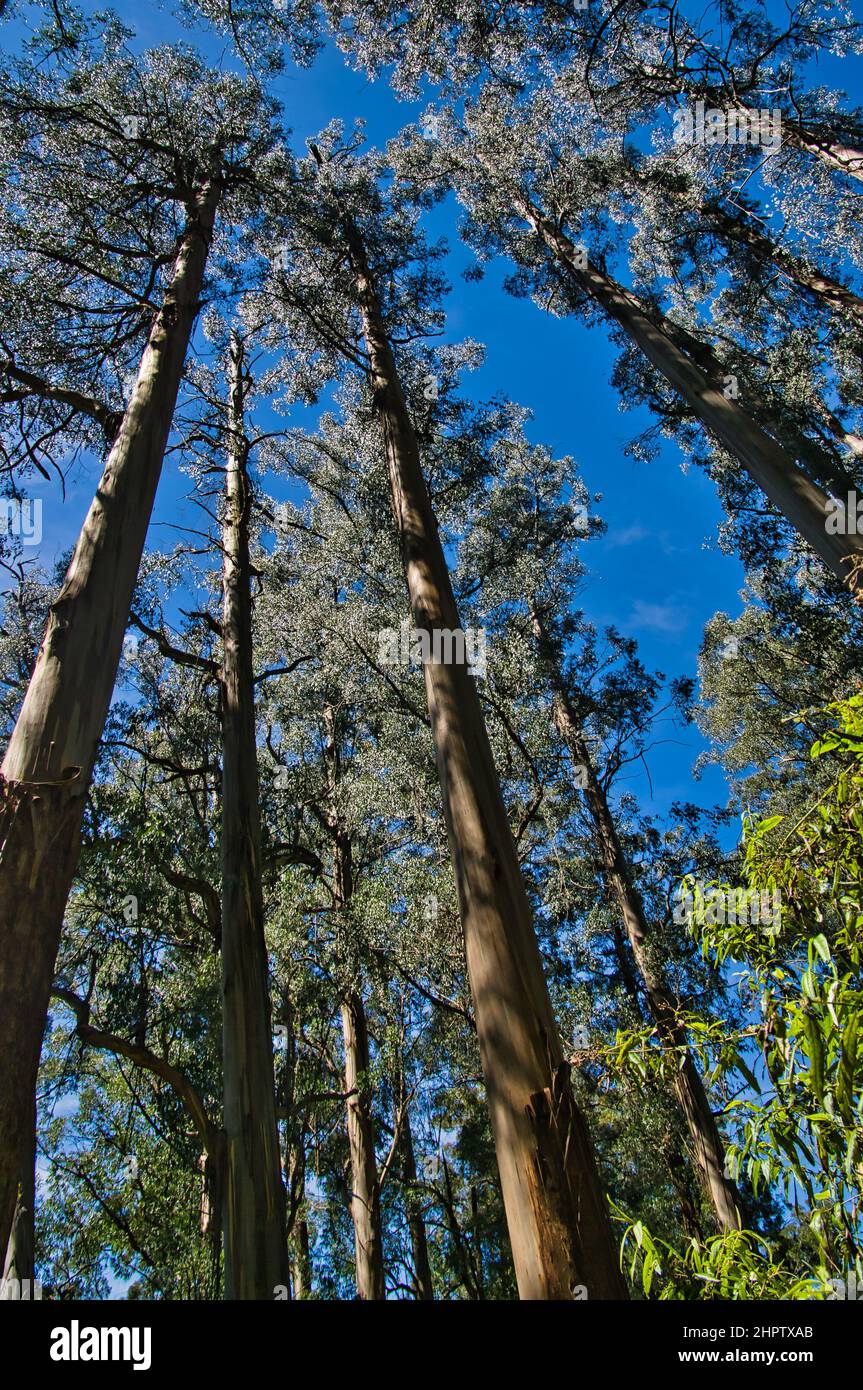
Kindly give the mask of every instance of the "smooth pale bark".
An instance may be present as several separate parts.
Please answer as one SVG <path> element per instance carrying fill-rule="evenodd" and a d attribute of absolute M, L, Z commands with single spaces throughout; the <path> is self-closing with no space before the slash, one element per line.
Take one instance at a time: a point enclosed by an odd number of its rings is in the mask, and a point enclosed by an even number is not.
<path fill-rule="evenodd" d="M 507 1222 L 520 1298 L 570 1300 L 577 1285 L 586 1286 L 590 1299 L 616 1299 L 628 1296 L 587 1125 L 575 1102 L 544 975 L 541 958 L 474 680 L 465 665 L 427 661 L 423 671 L 450 848 L 457 881 L 470 985 Z M 352 221 L 344 222 L 369 361 L 375 410 L 383 432 L 394 514 L 415 627 L 426 632 L 460 629 L 459 616 L 420 461 L 418 445 L 361 240 Z"/>
<path fill-rule="evenodd" d="M 367 1022 L 362 998 L 357 991 L 351 991 L 341 1003 L 347 1126 L 351 1172 L 350 1207 L 355 1239 L 355 1279 L 358 1297 L 364 1301 L 385 1299 L 385 1277 L 381 1217 L 381 1199 L 370 1091 L 368 1081 L 370 1062 Z M 324 708 L 328 801 L 325 818 L 332 842 L 332 894 L 334 911 L 343 911 L 349 906 L 353 892 L 352 841 L 342 825 L 337 802 L 339 758 L 335 713 L 331 704 Z"/>
<path fill-rule="evenodd" d="M 583 266 L 578 250 L 570 238 L 527 199 L 516 199 L 519 213 L 527 220 L 570 277 L 613 318 L 688 404 L 695 415 L 724 448 L 740 462 L 753 481 L 839 579 L 859 590 L 863 584 L 853 565 L 863 560 L 863 536 L 827 533 L 829 513 L 829 497 L 795 463 L 785 450 L 734 400 L 725 396 L 720 382 L 712 382 L 703 369 L 677 344 L 682 332 L 674 325 L 653 322 L 639 299 L 594 265 Z"/>
<path fill-rule="evenodd" d="M 592 820 L 604 878 L 617 903 L 635 963 L 645 989 L 649 1009 L 662 1045 L 675 1053 L 675 1093 L 689 1133 L 697 1169 L 720 1233 L 742 1228 L 735 1184 L 725 1176 L 725 1154 L 722 1140 L 673 998 L 647 948 L 648 924 L 605 792 L 596 774 L 590 751 L 559 668 L 550 653 L 548 638 L 539 615 L 532 606 L 531 617 L 534 638 L 551 688 L 553 721 L 571 757 L 573 767 L 580 769 L 588 809 Z"/>
<path fill-rule="evenodd" d="M 226 1138 L 226 1175 L 224 1217 L 225 1299 L 271 1301 L 278 1286 L 289 1287 L 285 1192 L 282 1176 L 277 1120 L 267 953 L 264 934 L 260 819 L 253 670 L 251 576 L 249 545 L 250 486 L 247 473 L 248 443 L 244 427 L 244 368 L 241 341 L 233 334 L 230 347 L 229 430 L 223 526 L 222 803 L 222 947 L 224 1129 Z"/>
<path fill-rule="evenodd" d="M 836 439 L 845 444 L 852 454 L 859 458 L 863 458 L 863 437 L 847 430 L 840 420 L 821 402 L 821 412 L 829 431 Z"/>
<path fill-rule="evenodd" d="M 832 169 L 859 180 L 863 180 L 863 152 L 827 135 L 821 136 L 795 123 L 783 121 L 782 138 L 797 148 L 813 155 Z"/>
<path fill-rule="evenodd" d="M 46 632 L 0 774 L 0 1251 L 6 1248 L 18 1188 L 18 1159 L 23 1133 L 32 1123 L 37 1070 L 64 910 L 78 859 L 84 805 L 111 697 L 129 612 L 193 323 L 197 313 L 207 254 L 222 181 L 214 176 L 202 187 L 184 230 L 169 290 L 151 328 L 133 393 L 81 532 L 61 591 L 51 610 Z"/>
<path fill-rule="evenodd" d="M 800 120 L 783 115 L 781 126 L 781 142 L 813 156 L 833 170 L 863 181 L 863 151 L 847 145 L 828 132 L 821 133 L 807 128 Z M 745 120 L 750 130 L 757 121 L 761 111 L 739 101 L 729 100 L 728 94 L 720 87 L 703 87 L 693 93 L 693 97 L 703 99 L 706 106 L 725 111 L 730 115 L 739 113 Z"/>
<path fill-rule="evenodd" d="M 830 450 L 823 447 L 816 441 L 800 432 L 789 418 L 778 414 L 776 408 L 747 383 L 745 388 L 746 414 L 750 420 L 757 418 L 759 424 L 769 430 L 785 451 L 787 457 L 793 456 L 808 472 L 808 476 L 819 485 L 829 488 L 832 495 L 845 496 L 855 488 L 855 481 Z M 665 318 L 662 329 L 673 342 L 701 371 L 707 380 L 723 381 L 727 370 L 712 348 L 679 325 Z"/>

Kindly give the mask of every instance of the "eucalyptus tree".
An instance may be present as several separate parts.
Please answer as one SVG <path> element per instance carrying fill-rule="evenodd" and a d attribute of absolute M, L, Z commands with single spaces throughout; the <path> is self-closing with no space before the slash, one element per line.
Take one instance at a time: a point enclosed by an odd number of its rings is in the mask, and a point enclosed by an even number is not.
<path fill-rule="evenodd" d="M 696 19 L 686 16 L 672 0 L 659 0 L 646 6 L 622 6 L 610 33 L 597 15 L 592 22 L 599 42 L 590 45 L 596 83 L 618 84 L 629 93 L 636 88 L 647 97 L 676 105 L 682 97 L 703 99 L 705 105 L 745 117 L 760 116 L 764 101 L 782 114 L 782 142 L 836 174 L 857 179 L 863 178 L 863 118 L 859 109 L 842 110 L 843 94 L 807 86 L 802 76 L 807 64 L 824 52 L 842 55 L 861 50 L 861 24 L 844 0 L 797 0 L 777 23 L 764 6 L 753 4 L 731 8 L 721 3 L 710 6 Z"/>
<path fill-rule="evenodd" d="M 643 669 L 631 647 L 627 680 L 616 689 L 592 691 L 579 674 L 586 668 L 583 644 L 596 641 L 583 619 L 572 611 L 572 597 L 584 575 L 578 544 L 598 525 L 589 516 L 588 496 L 571 460 L 554 461 L 543 448 L 531 447 L 521 432 L 514 432 L 499 451 L 496 478 L 482 499 L 462 551 L 461 564 L 482 577 L 485 601 L 498 620 L 522 626 L 530 640 L 547 694 L 552 722 L 569 755 L 577 784 L 583 789 L 606 886 L 617 907 L 652 1017 L 664 1046 L 678 1057 L 674 1089 L 688 1128 L 696 1164 L 720 1230 L 739 1229 L 740 1217 L 735 1189 L 726 1175 L 722 1140 L 674 998 L 665 980 L 642 899 L 607 794 L 616 770 L 634 754 L 629 746 L 655 717 L 656 684 Z M 599 768 L 589 727 L 597 723 L 608 730 L 603 741 L 615 747 L 604 770 Z"/>
<path fill-rule="evenodd" d="M 138 330 L 139 365 L 126 410 L 58 598 L 53 603 L 46 633 L 4 760 L 4 843 L 0 881 L 0 999 L 9 1041 L 3 1047 L 4 1082 L 0 1104 L 0 1244 L 4 1244 L 15 1199 L 15 1157 L 21 1138 L 30 1124 L 39 1048 L 65 903 L 77 860 L 84 803 L 111 694 L 133 590 L 188 347 L 203 290 L 205 266 L 218 206 L 227 197 L 227 221 L 249 215 L 249 173 L 265 159 L 277 143 L 271 112 L 253 84 L 206 74 L 197 60 L 184 50 L 160 51 L 139 62 L 110 48 L 103 61 L 73 61 L 64 80 L 18 76 L 5 95 L 5 111 L 25 124 L 30 138 L 20 160 L 19 197 L 36 199 L 48 176 L 63 190 L 71 177 L 70 234 L 87 240 L 97 178 L 106 209 L 129 207 L 128 199 L 159 210 L 162 233 L 159 266 L 140 259 L 140 244 L 120 242 L 116 254 L 129 265 L 140 288 L 163 281 Z"/>
<path fill-rule="evenodd" d="M 525 537 L 503 509 L 494 510 L 492 529 L 481 497 L 465 517 L 468 528 L 457 578 L 463 611 L 488 630 L 493 655 L 481 692 L 508 805 L 525 807 L 515 824 L 521 864 L 536 902 L 555 1009 L 571 1053 L 581 1102 L 589 1115 L 616 1207 L 633 1212 L 674 1236 L 682 1220 L 689 1235 L 701 1240 L 712 1216 L 699 1204 L 696 1159 L 687 1156 L 688 1132 L 675 1092 L 679 1053 L 677 1045 L 659 1037 L 623 925 L 594 815 L 597 800 L 585 794 L 589 770 L 596 767 L 598 790 L 611 805 L 613 784 L 649 757 L 668 712 L 655 709 L 660 680 L 642 669 L 634 644 L 611 631 L 600 642 L 566 591 L 563 597 L 569 640 L 568 691 L 576 699 L 588 749 L 586 762 L 576 761 L 553 723 L 549 673 L 539 656 L 526 602 L 537 582 L 530 555 L 536 536 Z M 712 876 L 725 860 L 702 826 L 711 823 L 697 808 L 674 808 L 672 824 L 659 827 L 631 794 L 617 790 L 612 820 L 643 916 L 653 927 L 642 952 L 654 978 L 660 953 L 677 1020 L 691 1019 L 699 1040 L 706 1017 L 728 1019 L 728 1001 L 718 980 L 705 979 L 693 944 L 673 919 L 671 900 L 684 873 Z M 555 512 L 562 538 L 587 535 L 587 506 L 574 503 Z M 515 428 L 491 450 L 500 476 L 524 460 Z M 542 471 L 536 458 L 515 474 L 529 485 Z M 570 588 L 579 586 L 580 563 L 570 564 Z M 674 702 L 685 700 L 688 683 L 681 681 Z M 698 1066 L 712 1066 L 699 1047 Z"/>
<path fill-rule="evenodd" d="M 597 1297 L 624 1296 L 606 1205 L 586 1125 L 573 1100 L 524 889 L 473 678 L 465 664 L 431 659 L 424 662 L 426 693 L 452 856 L 456 871 L 471 988 L 516 1271 L 522 1297 L 569 1298 L 573 1287 L 586 1284 Z M 298 351 L 304 335 L 329 351 L 339 344 L 347 361 L 367 375 L 390 482 L 392 507 L 414 622 L 432 652 L 436 633 L 459 634 L 461 626 L 421 464 L 420 448 L 409 402 L 410 379 L 394 355 L 393 339 L 428 332 L 435 321 L 433 268 L 416 237 L 417 201 L 394 183 L 385 190 L 376 179 L 379 168 L 337 149 L 329 131 L 326 158 L 315 145 L 306 166 L 309 182 L 312 247 L 303 246 L 300 234 L 282 248 L 283 279 L 273 285 Z M 540 1178 L 547 1165 L 557 1175 L 553 1185 Z M 302 328 L 303 302 L 314 307 Z"/>
<path fill-rule="evenodd" d="M 828 197 L 811 184 L 801 196 L 782 164 L 770 166 L 765 200 L 743 192 L 740 185 L 751 180 L 757 165 L 758 147 L 730 144 L 721 164 L 713 147 L 672 138 L 666 147 L 644 155 L 631 148 L 620 159 L 617 197 L 626 197 L 639 208 L 639 237 L 645 251 L 669 255 L 679 245 L 682 259 L 702 271 L 701 293 L 723 263 L 735 281 L 747 283 L 758 276 L 764 298 L 783 306 L 783 287 L 795 292 L 787 295 L 789 320 L 803 301 L 822 307 L 858 333 L 863 323 L 863 296 L 846 284 L 844 275 L 833 267 L 846 256 L 860 264 L 859 229 L 853 221 L 854 201 L 849 195 L 840 200 L 830 188 Z M 775 230 L 769 224 L 775 211 L 784 213 L 782 228 Z M 769 269 L 778 273 L 769 280 L 764 277 Z"/>
<path fill-rule="evenodd" d="M 52 991 L 51 1022 L 39 1080 L 39 1150 L 47 1177 L 36 1234 L 40 1267 L 91 1257 L 97 1273 L 108 1259 L 127 1277 L 136 1273 L 153 1296 L 217 1297 L 221 1288 L 222 1172 L 218 893 L 211 885 L 218 859 L 202 830 L 218 773 L 219 740 L 215 704 L 208 696 L 206 672 L 166 658 L 154 644 L 128 641 L 124 660 L 124 684 L 133 698 L 112 708 L 86 813 L 82 850 Z M 194 636 L 203 662 L 212 637 L 198 621 L 183 637 L 190 647 Z M 176 570 L 164 556 L 158 559 L 159 583 Z M 67 1228 L 65 1213 L 78 1215 L 80 1234 Z M 100 1231 L 104 1244 L 92 1254 L 92 1239 Z"/>
<path fill-rule="evenodd" d="M 613 92 L 626 99 L 637 86 L 649 102 L 689 94 L 712 98 L 715 105 L 737 107 L 779 97 L 796 146 L 843 173 L 858 175 L 855 151 L 863 145 L 863 128 L 857 111 L 841 111 L 836 93 L 804 88 L 799 70 L 821 54 L 843 54 L 860 50 L 860 24 L 845 0 L 795 0 L 778 23 L 758 0 L 731 7 L 719 0 L 691 15 L 672 0 L 625 0 L 610 7 L 580 0 L 505 0 L 492 11 L 479 0 L 441 7 L 427 0 L 406 7 L 401 0 L 325 0 L 322 8 L 341 46 L 374 76 L 391 69 L 396 89 L 415 96 L 427 81 L 459 93 L 480 79 L 503 79 L 513 90 L 577 57 L 583 59 L 595 93 Z"/>
<path fill-rule="evenodd" d="M 329 944 L 325 949 L 320 928 L 316 929 L 314 953 L 331 984 L 329 1008 L 337 1008 L 341 1024 L 350 1178 L 350 1208 L 354 1234 L 356 1290 L 362 1300 L 385 1297 L 381 1187 L 409 1142 L 407 1094 L 394 1101 L 393 1141 L 386 1159 L 377 1156 L 374 1075 L 381 1076 L 381 1042 L 373 1055 L 367 1001 L 371 992 L 382 1008 L 381 980 L 391 969 L 392 940 L 383 951 L 367 916 L 370 879 L 382 860 L 403 851 L 414 816 L 403 792 L 405 718 L 416 718 L 416 702 L 404 694 L 399 676 L 380 667 L 375 625 L 398 614 L 397 554 L 392 543 L 378 544 L 372 519 L 385 497 L 366 427 L 357 421 L 358 403 L 344 399 L 346 423 L 327 415 L 316 435 L 290 435 L 284 461 L 311 489 L 311 499 L 303 505 L 283 503 L 275 510 L 278 548 L 265 568 L 261 620 L 276 659 L 280 631 L 292 624 L 296 640 L 315 656 L 270 688 L 262 713 L 274 737 L 267 742 L 280 759 L 275 786 L 288 791 L 287 805 L 303 806 L 307 824 L 294 826 L 290 835 L 316 864 Z M 422 1249 L 421 1220 L 413 1214 L 414 1248 Z M 409 1061 L 400 1047 L 393 1062 L 402 1077 Z"/>
<path fill-rule="evenodd" d="M 859 656 L 860 609 L 851 602 L 837 603 L 835 594 L 817 583 L 812 574 L 790 564 L 781 568 L 750 573 L 743 595 L 743 608 L 737 618 L 718 612 L 707 627 L 700 657 L 700 691 L 694 714 L 711 746 L 701 757 L 701 767 L 713 761 L 723 767 L 734 802 L 759 815 L 802 813 L 825 767 L 808 753 L 814 739 L 831 726 L 826 707 L 853 694 L 861 679 Z"/>
<path fill-rule="evenodd" d="M 843 456 L 846 449 L 859 458 L 863 448 L 860 433 L 858 371 L 863 302 L 849 283 L 849 260 L 860 264 L 862 253 L 852 193 L 837 199 L 835 190 L 807 180 L 781 150 L 764 163 L 762 149 L 730 142 L 721 149 L 654 133 L 654 151 L 644 156 L 633 147 L 606 176 L 616 186 L 610 197 L 615 219 L 631 222 L 636 232 L 627 245 L 631 274 L 647 286 L 668 285 L 674 320 L 689 332 L 695 353 L 706 333 L 726 373 L 726 387 L 816 479 L 837 496 L 854 490 L 858 465 Z M 640 393 L 665 421 L 693 418 L 682 401 L 656 403 L 661 391 L 647 387 Z M 638 353 L 631 351 L 626 383 L 637 370 Z M 759 185 L 761 196 L 748 192 Z"/>
<path fill-rule="evenodd" d="M 275 1289 L 288 1287 L 285 1199 L 276 1113 L 268 965 L 264 929 L 263 873 L 258 776 L 250 537 L 254 496 L 249 467 L 260 439 L 253 417 L 256 387 L 249 346 L 239 327 L 229 331 L 214 369 L 195 373 L 205 408 L 185 437 L 201 470 L 223 476 L 219 543 L 222 559 L 222 618 L 214 623 L 220 639 L 220 659 L 217 668 L 221 733 L 221 942 L 224 1128 L 225 1134 L 225 1298 L 272 1299 Z"/>
<path fill-rule="evenodd" d="M 504 251 L 520 268 L 516 284 L 562 312 L 601 313 L 685 402 L 687 408 L 814 550 L 841 582 L 854 583 L 861 546 L 856 535 L 832 535 L 827 525 L 831 512 L 829 496 L 804 466 L 798 446 L 789 453 L 728 388 L 725 366 L 712 347 L 654 304 L 626 287 L 606 270 L 606 257 L 614 252 L 618 239 L 604 213 L 607 199 L 603 154 L 619 140 L 619 133 L 594 132 L 582 152 L 582 130 L 572 107 L 561 107 L 550 89 L 541 89 L 523 101 L 490 84 L 467 108 L 461 124 L 438 111 L 427 119 L 428 140 L 406 143 L 401 171 L 424 182 L 442 177 L 453 180 L 469 215 L 467 234 L 483 257 Z M 590 250 L 575 240 L 580 233 L 594 244 Z"/>
<path fill-rule="evenodd" d="M 667 283 L 674 319 L 698 339 L 708 332 L 714 352 L 724 364 L 732 391 L 820 481 L 847 491 L 855 485 L 842 455 L 843 446 L 859 456 L 863 448 L 858 424 L 838 418 L 859 408 L 856 365 L 859 361 L 863 300 L 850 283 L 849 261 L 859 267 L 863 258 L 856 213 L 856 196 L 810 181 L 802 184 L 798 168 L 780 150 L 764 162 L 761 148 L 730 141 L 719 149 L 674 134 L 654 129 L 652 151 L 642 152 L 633 141 L 604 167 L 611 216 L 635 229 L 627 247 L 631 275 L 647 286 Z"/>

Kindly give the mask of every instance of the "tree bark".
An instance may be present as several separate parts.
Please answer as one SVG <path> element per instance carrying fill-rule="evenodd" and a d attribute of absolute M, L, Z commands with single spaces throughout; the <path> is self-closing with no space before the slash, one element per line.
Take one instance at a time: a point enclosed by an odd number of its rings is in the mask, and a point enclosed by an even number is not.
<path fill-rule="evenodd" d="M 345 1060 L 345 1092 L 347 1096 L 347 1123 L 351 1168 L 351 1213 L 354 1230 L 357 1295 L 362 1300 L 384 1300 L 385 1286 L 381 1224 L 380 1190 L 368 1082 L 370 1059 L 366 1019 L 362 999 L 356 994 L 352 994 L 342 1003 L 341 1012 Z"/>
<path fill-rule="evenodd" d="M 308 1298 L 311 1292 L 311 1262 L 309 1229 L 307 1220 L 303 1212 L 306 1196 L 305 1155 L 305 1128 L 303 1128 L 294 1152 L 293 1166 L 291 1172 L 291 1189 L 296 1217 L 290 1232 L 290 1246 L 293 1256 L 292 1263 L 294 1296 L 297 1300 Z"/>
<path fill-rule="evenodd" d="M 416 1189 L 417 1173 L 408 1102 L 405 1092 L 403 1071 L 399 1062 L 393 1080 L 393 1089 L 395 1104 L 395 1124 L 400 1127 L 399 1145 L 401 1152 L 401 1175 L 404 1188 L 406 1213 L 411 1240 L 412 1253 L 418 1301 L 434 1301 L 434 1287 L 429 1258 L 427 1234 L 418 1193 Z"/>
<path fill-rule="evenodd" d="M 727 451 L 737 458 L 751 478 L 829 568 L 844 583 L 858 589 L 863 585 L 853 566 L 863 560 L 863 537 L 829 534 L 826 528 L 829 500 L 827 494 L 799 469 L 791 457 L 733 400 L 726 397 L 722 390 L 674 340 L 683 331 L 666 322 L 654 323 L 637 297 L 593 265 L 582 266 L 573 241 L 526 198 L 517 198 L 518 211 L 533 228 L 570 277 L 613 318 L 682 397 L 699 420 Z"/>
<path fill-rule="evenodd" d="M 78 859 L 84 805 L 111 696 L 127 620 L 192 328 L 198 309 L 208 247 L 221 190 L 221 178 L 214 174 L 201 188 L 184 229 L 170 287 L 151 328 L 131 400 L 82 529 L 63 587 L 52 607 L 43 643 L 0 773 L 0 1250 L 5 1250 L 16 1199 L 19 1155 L 23 1131 L 31 1125 L 40 1050 L 65 906 Z"/>
<path fill-rule="evenodd" d="M 382 1300 L 386 1297 L 381 1217 L 381 1199 L 370 1091 L 368 1081 L 370 1059 L 367 1024 L 363 1001 L 358 991 L 351 990 L 340 1004 L 344 1048 L 346 1109 L 351 1173 L 350 1207 L 355 1239 L 355 1270 L 357 1294 L 361 1300 Z M 328 801 L 326 819 L 333 846 L 332 894 L 335 912 L 343 911 L 349 906 L 353 893 L 352 847 L 349 835 L 344 831 L 337 803 L 339 756 L 335 712 L 329 702 L 325 707 L 327 778 Z"/>
<path fill-rule="evenodd" d="M 22 1133 L 19 1167 L 19 1184 L 12 1226 L 5 1254 L 0 1285 L 0 1298 L 33 1297 L 35 1276 L 35 1231 L 34 1227 L 36 1187 L 35 1178 L 36 1144 L 36 1118 L 34 1097 L 32 1123 Z"/>
<path fill-rule="evenodd" d="M 464 664 L 427 661 L 423 670 L 451 854 L 456 876 L 479 1045 L 519 1293 L 523 1299 L 570 1299 L 576 1286 L 586 1285 L 589 1298 L 625 1298 L 627 1294 L 587 1125 L 574 1100 L 518 862 L 474 681 Z M 431 639 L 435 630 L 459 630 L 459 617 L 420 462 L 418 445 L 361 239 L 353 222 L 346 216 L 344 225 L 369 361 L 374 407 L 383 432 L 395 519 L 414 622 Z"/>
<path fill-rule="evenodd" d="M 242 344 L 235 333 L 230 342 L 229 429 L 223 528 L 222 809 L 222 950 L 224 1127 L 226 1136 L 226 1177 L 224 1225 L 225 1299 L 272 1300 L 277 1286 L 289 1287 L 285 1191 L 282 1176 L 277 1120 L 267 953 L 264 935 L 260 817 L 253 673 L 251 574 L 249 550 L 250 487 L 247 472 L 248 446 L 244 421 L 245 380 Z"/>
<path fill-rule="evenodd" d="M 676 1054 L 674 1089 L 689 1132 L 697 1169 L 720 1232 L 741 1229 L 739 1201 L 734 1183 L 725 1176 L 725 1154 L 722 1140 L 675 1004 L 657 966 L 650 959 L 647 948 L 648 924 L 604 789 L 597 777 L 588 746 L 561 673 L 549 650 L 548 638 L 541 619 L 531 604 L 532 632 L 552 690 L 552 715 L 556 727 L 569 752 L 574 768 L 581 768 L 586 801 L 593 824 L 606 883 L 615 897 L 661 1044 Z"/>
<path fill-rule="evenodd" d="M 847 145 L 831 136 L 818 134 L 805 128 L 798 123 L 783 121 L 783 138 L 800 150 L 811 154 L 832 169 L 859 180 L 863 180 L 863 152 Z"/>
<path fill-rule="evenodd" d="M 762 263 L 774 265 L 787 278 L 817 301 L 821 301 L 842 317 L 849 317 L 863 328 L 863 299 L 838 281 L 818 271 L 764 234 L 743 217 L 731 215 L 715 202 L 700 209 L 707 231 L 714 231 L 726 241 L 744 246 Z"/>

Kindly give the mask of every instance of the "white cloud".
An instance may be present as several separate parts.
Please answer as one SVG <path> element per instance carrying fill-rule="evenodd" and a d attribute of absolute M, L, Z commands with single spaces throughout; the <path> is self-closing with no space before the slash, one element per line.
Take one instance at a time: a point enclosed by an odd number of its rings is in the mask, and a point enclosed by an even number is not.
<path fill-rule="evenodd" d="M 681 635 L 689 620 L 690 611 L 689 607 L 672 603 L 664 604 L 647 602 L 639 599 L 635 602 L 628 625 L 633 627 L 670 635 Z"/>

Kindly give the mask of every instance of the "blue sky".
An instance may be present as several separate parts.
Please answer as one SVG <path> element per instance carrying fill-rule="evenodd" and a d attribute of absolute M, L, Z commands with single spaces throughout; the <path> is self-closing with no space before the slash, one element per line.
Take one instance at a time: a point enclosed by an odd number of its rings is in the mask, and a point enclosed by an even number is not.
<path fill-rule="evenodd" d="M 485 365 L 463 384 L 483 400 L 502 392 L 534 412 L 529 436 L 557 453 L 574 455 L 591 492 L 603 494 L 597 510 L 609 526 L 606 535 L 583 549 L 591 576 L 577 600 L 598 628 L 611 624 L 638 640 L 643 660 L 671 677 L 694 675 L 703 626 L 718 610 L 738 614 L 743 574 L 738 561 L 719 552 L 715 537 L 723 516 L 711 484 L 699 470 L 681 473 L 679 450 L 667 444 L 652 464 L 638 464 L 625 454 L 626 443 L 651 421 L 646 411 L 624 412 L 610 381 L 615 356 L 604 330 L 545 316 L 531 302 L 513 299 L 502 291 L 507 266 L 494 262 L 481 282 L 465 282 L 460 276 L 471 257 L 458 240 L 458 211 L 452 199 L 434 214 L 432 232 L 447 235 L 452 247 L 448 269 L 452 289 L 447 302 L 447 336 L 476 338 L 487 346 Z M 298 149 L 336 116 L 350 126 L 359 115 L 365 119 L 370 142 L 381 143 L 418 115 L 420 105 L 398 102 L 385 84 L 350 70 L 337 50 L 328 45 L 310 70 L 288 69 L 273 82 Z M 674 800 L 725 801 L 722 775 L 711 769 L 695 785 L 691 768 L 703 746 L 696 730 L 662 725 L 656 735 L 664 741 L 649 755 L 650 781 L 638 764 L 632 766 L 629 786 L 646 809 L 665 815 Z M 69 481 L 66 500 L 45 492 L 42 561 L 49 566 L 75 542 L 99 472 L 95 462 L 77 469 Z M 215 64 L 235 65 L 223 43 L 203 30 L 185 31 L 153 0 L 120 1 L 114 7 L 136 34 L 136 46 L 145 48 L 178 38 L 195 43 Z M 168 549 L 177 533 L 167 529 L 193 513 L 182 502 L 189 486 L 173 457 L 166 464 L 150 535 L 151 546 Z M 822 63 L 818 80 L 854 89 L 860 87 L 861 60 Z M 0 27 L 0 44 L 12 49 L 23 35 L 24 18 Z M 112 1279 L 112 1294 L 122 1296 L 128 1281 Z"/>
<path fill-rule="evenodd" d="M 453 286 L 447 302 L 447 337 L 470 337 L 486 344 L 486 363 L 463 384 L 484 400 L 501 391 L 534 412 L 529 435 L 559 453 L 573 454 L 591 491 L 603 495 L 597 510 L 609 527 L 606 535 L 583 549 L 591 576 L 578 601 L 598 628 L 611 623 L 638 640 L 644 662 L 671 677 L 694 674 L 703 626 L 718 610 L 738 614 L 743 574 L 738 560 L 720 553 L 715 538 L 723 516 L 711 484 L 698 469 L 682 474 L 679 450 L 668 444 L 652 464 L 637 463 L 625 455 L 626 443 L 651 421 L 647 411 L 622 411 L 619 397 L 609 384 L 615 355 L 602 327 L 587 329 L 575 320 L 553 320 L 528 301 L 513 299 L 501 290 L 507 266 L 494 262 L 482 282 L 465 282 L 460 276 L 471 257 L 458 238 L 458 209 L 452 199 L 433 215 L 432 232 L 446 234 L 452 246 L 447 273 Z M 330 44 L 308 71 L 289 67 L 271 85 L 282 103 L 298 150 L 335 116 L 350 126 L 359 115 L 365 119 L 370 142 L 381 143 L 419 113 L 420 105 L 396 101 L 384 80 L 373 82 L 348 67 L 340 53 Z M 722 777 L 711 769 L 694 785 L 690 770 L 703 745 L 695 729 L 665 726 L 658 733 L 665 741 L 649 755 L 651 780 L 634 764 L 629 785 L 645 806 L 663 814 L 678 797 L 711 803 L 726 798 Z M 148 47 L 177 37 L 193 43 L 215 64 L 235 65 L 223 42 L 203 29 L 186 31 L 152 0 L 120 1 L 114 8 L 136 33 L 135 47 Z M 46 499 L 42 556 L 48 562 L 72 545 L 92 494 L 96 469 L 82 469 L 70 481 L 66 503 Z M 187 481 L 169 459 L 157 501 L 150 544 L 167 548 L 175 533 L 164 529 L 179 520 Z M 821 63 L 818 80 L 851 88 L 860 83 L 861 61 Z M 21 20 L 0 29 L 0 37 L 9 48 L 21 34 Z"/>

